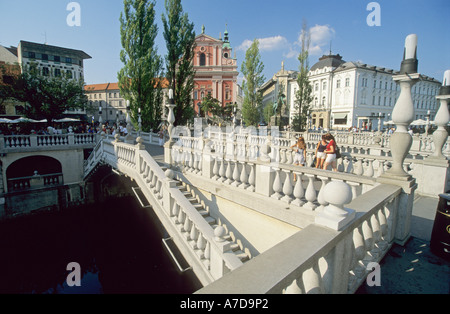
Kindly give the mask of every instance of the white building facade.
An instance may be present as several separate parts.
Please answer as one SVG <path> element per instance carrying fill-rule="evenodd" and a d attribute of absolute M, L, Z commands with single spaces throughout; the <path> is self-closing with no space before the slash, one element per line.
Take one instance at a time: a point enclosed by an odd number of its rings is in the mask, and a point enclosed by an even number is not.
<path fill-rule="evenodd" d="M 392 111 L 400 93 L 400 87 L 391 79 L 399 72 L 394 70 L 366 64 L 359 62 L 345 62 L 339 54 L 322 56 L 317 63 L 312 66 L 308 75 L 312 88 L 313 99 L 310 107 L 308 127 L 312 129 L 322 128 L 327 129 L 345 129 L 356 128 L 376 131 L 385 129 L 384 122 L 390 121 Z M 439 107 L 436 99 L 441 83 L 433 78 L 424 75 L 422 80 L 412 87 L 412 93 L 415 110 L 415 119 L 433 120 Z M 298 87 L 296 80 L 296 75 L 290 75 L 287 81 L 287 104 L 290 116 L 291 123 L 296 113 L 295 97 Z M 279 72 L 272 79 L 263 85 L 267 91 L 263 96 L 267 103 L 276 98 L 275 88 L 270 88 L 270 84 L 275 84 L 278 80 L 277 76 Z"/>

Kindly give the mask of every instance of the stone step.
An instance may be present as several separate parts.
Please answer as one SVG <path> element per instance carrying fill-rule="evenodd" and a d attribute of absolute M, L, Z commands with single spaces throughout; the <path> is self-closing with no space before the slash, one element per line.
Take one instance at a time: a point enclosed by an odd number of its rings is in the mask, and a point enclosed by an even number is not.
<path fill-rule="evenodd" d="M 234 251 L 234 254 L 243 262 L 248 261 L 249 259 L 248 255 L 243 251 L 241 250 L 237 250 L 239 251 Z"/>

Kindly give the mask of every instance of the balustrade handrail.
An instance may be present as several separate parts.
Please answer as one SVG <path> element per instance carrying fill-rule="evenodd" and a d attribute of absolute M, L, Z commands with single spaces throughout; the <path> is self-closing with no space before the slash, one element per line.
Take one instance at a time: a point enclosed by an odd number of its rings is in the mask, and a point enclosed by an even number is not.
<path fill-rule="evenodd" d="M 178 188 L 170 184 L 171 180 L 147 151 L 138 148 L 138 146 L 126 143 L 102 139 L 96 147 L 86 163 L 85 177 L 89 174 L 95 166 L 100 160 L 109 163 L 136 180 L 141 188 L 149 191 L 156 201 L 151 204 L 154 206 L 163 206 L 161 211 L 170 217 L 170 212 L 173 208 L 165 208 L 170 205 L 165 202 L 158 202 L 166 192 L 173 203 L 180 207 L 180 209 L 186 215 L 185 219 L 189 219 L 195 226 L 199 233 L 198 237 L 202 237 L 206 241 L 208 250 L 214 250 L 228 268 L 233 270 L 243 264 L 236 255 L 223 252 L 221 248 L 215 241 L 214 229 L 188 200 Z M 145 184 L 146 180 L 151 174 L 151 183 Z M 107 151 L 108 146 L 114 149 Z"/>
<path fill-rule="evenodd" d="M 369 271 L 366 267 L 372 262 L 379 262 L 389 249 L 393 242 L 394 238 L 398 206 L 392 206 L 402 191 L 399 186 L 381 185 L 355 199 L 347 206 L 357 208 L 359 212 L 357 218 L 339 232 L 312 224 L 265 252 L 257 256 L 243 266 L 211 284 L 197 291 L 196 294 L 226 294 L 231 293 L 235 294 L 248 293 L 256 294 L 277 293 L 354 293 L 365 278 Z M 277 264 L 276 270 L 272 267 L 275 260 Z M 258 276 L 253 276 L 257 269 Z"/>

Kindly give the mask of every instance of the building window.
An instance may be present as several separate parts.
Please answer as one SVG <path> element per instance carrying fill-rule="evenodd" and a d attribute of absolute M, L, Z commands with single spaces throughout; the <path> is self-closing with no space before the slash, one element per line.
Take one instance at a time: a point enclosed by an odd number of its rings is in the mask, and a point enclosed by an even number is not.
<path fill-rule="evenodd" d="M 43 67 L 42 71 L 42 75 L 45 76 L 49 76 L 49 68 L 45 67 Z"/>
<path fill-rule="evenodd" d="M 322 106 L 325 106 L 326 101 L 326 97 L 324 96 L 322 99 Z"/>
<path fill-rule="evenodd" d="M 71 64 L 72 62 L 72 58 L 66 57 L 65 59 L 65 63 L 67 63 Z"/>
<path fill-rule="evenodd" d="M 340 80 L 337 80 L 336 84 L 336 88 L 340 88 Z"/>
<path fill-rule="evenodd" d="M 48 61 L 48 55 L 46 54 L 42 54 L 42 60 L 47 61 Z"/>
<path fill-rule="evenodd" d="M 317 83 L 315 83 L 315 91 L 318 91 L 319 89 L 319 84 Z"/>
<path fill-rule="evenodd" d="M 200 66 L 205 66 L 206 64 L 206 57 L 204 53 L 201 53 L 200 56 Z"/>
<path fill-rule="evenodd" d="M 377 82 L 378 81 L 374 80 L 374 84 L 373 88 L 376 88 L 376 84 Z"/>
<path fill-rule="evenodd" d="M 198 91 L 194 91 L 194 100 L 197 100 L 198 98 Z"/>
<path fill-rule="evenodd" d="M 327 83 L 325 80 L 322 84 L 322 90 L 325 91 L 327 87 Z"/>
<path fill-rule="evenodd" d="M 345 82 L 345 86 L 348 87 L 349 87 L 350 83 L 350 79 L 348 78 L 346 78 Z"/>
<path fill-rule="evenodd" d="M 28 52 L 28 57 L 32 59 L 35 59 L 35 52 Z"/>
<path fill-rule="evenodd" d="M 54 56 L 54 61 L 56 62 L 60 62 L 60 56 Z"/>
<path fill-rule="evenodd" d="M 55 69 L 55 74 L 54 72 L 55 77 L 60 77 L 61 75 L 61 70 L 59 69 Z"/>

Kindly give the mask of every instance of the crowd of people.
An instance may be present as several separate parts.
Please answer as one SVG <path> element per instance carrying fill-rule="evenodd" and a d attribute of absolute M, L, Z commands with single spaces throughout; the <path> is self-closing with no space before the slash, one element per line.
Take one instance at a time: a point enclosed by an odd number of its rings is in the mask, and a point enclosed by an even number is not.
<path fill-rule="evenodd" d="M 58 123 L 54 124 L 34 123 L 26 123 L 14 124 L 0 123 L 0 134 L 7 135 L 32 135 L 30 134 L 45 135 L 63 134 L 72 133 L 79 134 L 86 133 L 99 133 L 103 132 L 114 135 L 118 133 L 122 136 L 126 136 L 128 133 L 126 126 L 122 124 L 116 125 L 116 123 L 110 125 L 107 123 L 101 125 L 81 122 L 82 123 Z"/>
<path fill-rule="evenodd" d="M 337 145 L 335 139 L 333 135 L 329 133 L 323 135 L 316 147 L 315 154 L 315 167 L 318 169 L 322 169 L 327 170 L 330 165 L 333 171 L 337 172 L 337 156 L 338 150 Z M 303 137 L 299 137 L 296 143 L 289 148 L 295 151 L 294 160 L 294 164 L 300 166 L 306 166 L 306 145 L 305 141 Z M 296 180 L 296 176 L 294 173 L 294 181 Z"/>

